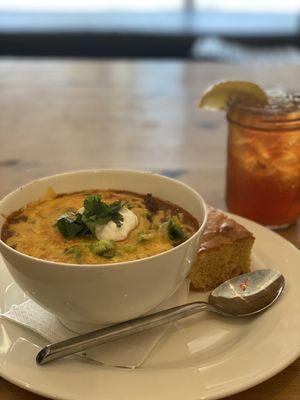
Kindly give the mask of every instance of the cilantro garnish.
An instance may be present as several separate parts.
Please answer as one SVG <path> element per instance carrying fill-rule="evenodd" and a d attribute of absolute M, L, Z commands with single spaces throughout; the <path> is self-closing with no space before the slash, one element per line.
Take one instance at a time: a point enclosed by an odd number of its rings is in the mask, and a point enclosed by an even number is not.
<path fill-rule="evenodd" d="M 186 235 L 185 234 L 178 218 L 174 216 L 172 217 L 171 217 L 168 223 L 167 230 L 169 239 L 175 244 L 173 245 L 177 245 L 181 243 L 186 239 Z"/>
<path fill-rule="evenodd" d="M 83 217 L 90 219 L 100 225 L 106 225 L 111 219 L 119 227 L 122 225 L 123 217 L 119 212 L 122 207 L 121 201 L 116 201 L 110 204 L 107 204 L 101 201 L 101 196 L 97 195 L 92 195 L 84 200 L 84 206 L 85 210 L 83 214 Z"/>
<path fill-rule="evenodd" d="M 74 238 L 74 237 L 79 235 L 85 230 L 85 226 L 82 223 L 82 219 L 80 214 L 72 212 L 67 212 L 60 216 L 57 220 L 56 225 L 59 230 L 63 235 L 64 237 L 69 238 Z"/>
<path fill-rule="evenodd" d="M 119 212 L 123 205 L 120 201 L 116 201 L 110 204 L 103 203 L 100 195 L 90 195 L 84 201 L 84 213 L 79 213 L 69 212 L 64 214 L 57 219 L 56 226 L 65 238 L 73 238 L 77 236 L 95 236 L 95 229 L 96 225 L 104 225 L 111 221 L 113 221 L 118 227 L 122 227 L 123 217 Z"/>

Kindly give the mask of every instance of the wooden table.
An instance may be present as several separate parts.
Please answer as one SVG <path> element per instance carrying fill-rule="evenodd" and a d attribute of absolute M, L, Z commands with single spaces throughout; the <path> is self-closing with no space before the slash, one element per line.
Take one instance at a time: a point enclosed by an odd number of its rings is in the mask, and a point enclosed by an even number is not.
<path fill-rule="evenodd" d="M 208 203 L 224 209 L 224 177 L 226 134 L 226 125 L 223 113 L 213 113 L 197 110 L 196 103 L 202 90 L 211 82 L 225 78 L 254 80 L 266 87 L 280 83 L 288 89 L 295 89 L 299 76 L 299 68 L 289 66 L 269 67 L 244 67 L 214 64 L 171 62 L 118 62 L 34 60 L 23 60 L 5 59 L 0 62 L 0 197 L 21 184 L 38 177 L 75 169 L 118 167 L 123 168 L 149 169 L 177 177 L 192 185 L 203 194 Z M 231 400 L 250 399 L 300 400 L 300 358 L 295 363 L 273 378 L 250 390 L 230 397 Z M 31 394 L 0 378 L 0 400 L 14 400 L 18 399 L 37 400 L 43 397 Z M 300 226 L 299 222 L 280 234 L 300 248 Z"/>

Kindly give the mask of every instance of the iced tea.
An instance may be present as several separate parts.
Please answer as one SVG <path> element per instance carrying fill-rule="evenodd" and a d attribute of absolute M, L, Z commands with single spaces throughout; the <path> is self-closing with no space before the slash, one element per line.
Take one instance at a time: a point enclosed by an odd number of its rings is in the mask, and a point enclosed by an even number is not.
<path fill-rule="evenodd" d="M 228 209 L 232 212 L 246 217 L 273 228 L 283 228 L 294 222 L 300 214 L 300 97 L 290 94 L 282 94 L 275 96 L 269 96 L 269 104 L 252 104 L 246 101 L 237 101 L 231 105 L 227 116 L 229 129 L 228 144 L 227 175 L 227 191 L 226 196 Z"/>

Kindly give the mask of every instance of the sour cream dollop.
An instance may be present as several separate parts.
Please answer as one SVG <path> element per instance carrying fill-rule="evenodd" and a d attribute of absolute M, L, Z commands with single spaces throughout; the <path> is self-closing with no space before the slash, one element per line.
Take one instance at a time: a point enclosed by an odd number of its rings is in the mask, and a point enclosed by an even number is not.
<path fill-rule="evenodd" d="M 97 225 L 95 231 L 96 236 L 98 240 L 104 239 L 109 240 L 118 241 L 125 240 L 130 232 L 138 225 L 138 218 L 135 213 L 125 207 L 121 207 L 120 213 L 123 217 L 122 225 L 119 228 L 112 220 L 105 225 Z"/>

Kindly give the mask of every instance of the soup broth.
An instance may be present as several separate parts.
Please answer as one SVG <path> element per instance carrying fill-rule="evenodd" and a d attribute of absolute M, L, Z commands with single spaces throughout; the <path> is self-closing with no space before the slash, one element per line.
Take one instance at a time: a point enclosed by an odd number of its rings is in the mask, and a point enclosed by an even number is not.
<path fill-rule="evenodd" d="M 58 262 L 76 264 L 107 264 L 134 260 L 149 257 L 166 251 L 183 242 L 193 235 L 199 228 L 197 220 L 185 210 L 178 206 L 169 202 L 158 199 L 149 194 L 144 195 L 127 191 L 107 190 L 92 190 L 68 194 L 54 194 L 32 203 L 8 216 L 2 229 L 1 238 L 7 245 L 22 253 L 41 259 Z"/>

